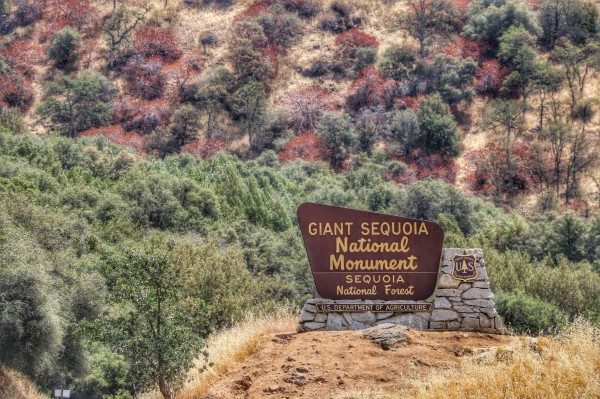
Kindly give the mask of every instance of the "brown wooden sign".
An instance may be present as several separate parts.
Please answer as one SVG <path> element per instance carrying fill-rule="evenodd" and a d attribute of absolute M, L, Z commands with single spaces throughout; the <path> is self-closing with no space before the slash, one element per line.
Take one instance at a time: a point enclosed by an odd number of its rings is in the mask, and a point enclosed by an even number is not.
<path fill-rule="evenodd" d="M 432 295 L 435 288 L 439 267 L 444 235 L 440 226 L 432 222 L 386 215 L 312 203 L 304 203 L 298 209 L 297 215 L 317 291 L 321 297 L 329 299 L 423 300 Z"/>

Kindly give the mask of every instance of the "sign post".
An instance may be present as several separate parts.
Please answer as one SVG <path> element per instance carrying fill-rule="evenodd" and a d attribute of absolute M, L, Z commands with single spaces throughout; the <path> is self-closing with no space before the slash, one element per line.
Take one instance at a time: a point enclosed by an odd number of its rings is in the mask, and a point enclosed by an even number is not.
<path fill-rule="evenodd" d="M 69 398 L 71 397 L 70 392 L 70 390 L 66 389 L 55 389 L 54 392 L 54 398 L 61 398 L 61 399 L 65 398 Z"/>
<path fill-rule="evenodd" d="M 496 311 L 481 249 L 443 249 L 444 234 L 440 226 L 432 222 L 305 202 L 297 209 L 298 220 L 319 298 L 308 299 L 301 311 L 298 332 L 321 330 L 356 330 L 384 324 L 398 324 L 417 329 L 478 331 L 496 333 L 504 331 L 501 319 Z"/>

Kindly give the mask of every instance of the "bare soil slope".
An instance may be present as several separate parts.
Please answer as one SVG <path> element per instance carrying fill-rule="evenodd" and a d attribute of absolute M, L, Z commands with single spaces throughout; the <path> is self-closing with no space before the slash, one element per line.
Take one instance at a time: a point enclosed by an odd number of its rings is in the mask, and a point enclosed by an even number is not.
<path fill-rule="evenodd" d="M 205 398 L 210 399 L 237 398 L 333 398 L 344 396 L 344 392 L 376 389 L 384 393 L 392 393 L 409 387 L 415 382 L 428 376 L 434 370 L 447 370 L 460 367 L 460 358 L 464 356 L 480 356 L 487 353 L 500 352 L 516 343 L 516 337 L 478 333 L 452 332 L 426 332 L 409 330 L 406 334 L 406 340 L 391 350 L 384 350 L 381 345 L 363 337 L 362 331 L 323 332 L 275 334 L 261 345 L 256 352 L 237 368 L 213 385 Z"/>

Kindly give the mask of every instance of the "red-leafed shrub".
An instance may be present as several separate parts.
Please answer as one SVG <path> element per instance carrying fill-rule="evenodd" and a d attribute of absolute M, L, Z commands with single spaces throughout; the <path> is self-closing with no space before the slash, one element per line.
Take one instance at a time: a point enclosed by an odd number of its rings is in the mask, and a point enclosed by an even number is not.
<path fill-rule="evenodd" d="M 178 41 L 170 30 L 162 28 L 145 27 L 138 30 L 135 35 L 133 42 L 133 46 L 136 53 L 148 58 L 153 57 L 160 57 L 167 62 L 172 62 L 180 58 L 182 54 Z"/>
<path fill-rule="evenodd" d="M 351 58 L 355 56 L 357 48 L 367 48 L 369 47 L 376 48 L 380 45 L 375 37 L 355 28 L 349 30 L 338 35 L 335 40 L 336 44 L 340 47 L 343 56 Z"/>
<path fill-rule="evenodd" d="M 122 99 L 115 103 L 115 109 L 114 124 L 121 124 L 126 131 L 136 131 L 142 134 L 147 134 L 151 132 L 159 126 L 166 126 L 172 114 L 171 106 L 163 100 L 146 101 L 142 100 Z"/>
<path fill-rule="evenodd" d="M 255 17 L 262 13 L 270 11 L 270 6 L 274 4 L 274 0 L 255 0 L 250 6 L 241 13 L 236 16 L 234 20 L 235 22 L 239 21 L 243 19 Z"/>
<path fill-rule="evenodd" d="M 22 112 L 26 112 L 31 106 L 34 100 L 34 93 L 32 87 L 23 76 L 16 72 L 8 72 L 10 73 L 0 75 L 0 104 L 7 106 L 19 108 Z"/>
<path fill-rule="evenodd" d="M 128 93 L 146 100 L 153 100 L 162 97 L 165 86 L 165 75 L 161 72 L 162 64 L 159 60 L 147 60 L 139 56 L 134 56 L 127 64 L 123 70 L 123 75 L 126 83 L 125 85 Z"/>
<path fill-rule="evenodd" d="M 505 78 L 508 74 L 508 69 L 504 68 L 496 59 L 484 60 L 481 65 L 477 70 L 475 76 L 475 87 L 479 93 L 496 93 L 500 88 Z"/>
<path fill-rule="evenodd" d="M 110 141 L 120 145 L 131 147 L 135 149 L 140 153 L 144 146 L 144 141 L 141 135 L 134 131 L 126 132 L 120 125 L 111 125 L 109 126 L 90 129 L 80 133 L 80 135 L 86 137 L 103 136 Z"/>
<path fill-rule="evenodd" d="M 570 205 L 570 209 L 583 217 L 591 217 L 592 215 L 592 210 L 590 206 L 585 200 L 578 198 L 577 198 L 572 201 Z"/>
<path fill-rule="evenodd" d="M 489 194 L 494 194 L 498 195 L 507 193 L 513 195 L 530 190 L 536 186 L 535 177 L 532 172 L 532 166 L 533 158 L 531 152 L 531 146 L 527 141 L 519 140 L 511 146 L 509 154 L 509 162 L 507 162 L 507 152 L 505 147 L 492 143 L 490 143 L 480 150 L 475 151 L 465 155 L 465 159 L 469 162 L 474 171 L 466 178 L 467 182 L 473 190 Z"/>
<path fill-rule="evenodd" d="M 170 64 L 163 65 L 162 69 L 162 73 L 166 76 L 168 81 L 175 83 L 168 86 L 171 90 L 166 91 L 165 96 L 172 102 L 180 102 L 186 86 L 190 79 L 200 74 L 204 68 L 202 56 L 200 49 L 196 49 L 186 53 L 178 60 Z"/>
<path fill-rule="evenodd" d="M 222 139 L 216 138 L 201 138 L 201 139 L 185 145 L 182 147 L 181 152 L 188 153 L 198 156 L 202 158 L 208 158 L 214 155 L 219 152 L 228 150 L 228 146 L 226 141 Z"/>
<path fill-rule="evenodd" d="M 465 14 L 469 5 L 471 2 L 471 0 L 451 0 L 451 2 L 461 14 Z"/>
<path fill-rule="evenodd" d="M 94 37 L 99 34 L 99 18 L 97 10 L 92 4 L 90 0 L 46 0 L 43 12 L 45 21 L 44 29 L 40 35 L 40 39 L 43 41 L 50 39 L 55 33 L 63 28 L 68 26 L 76 29 L 85 36 Z"/>
<path fill-rule="evenodd" d="M 370 47 L 378 47 L 379 43 L 375 37 L 355 28 L 354 28 L 340 34 L 336 37 L 335 41 L 338 46 L 345 47 L 359 48 Z"/>
<path fill-rule="evenodd" d="M 459 58 L 465 58 L 470 57 L 477 61 L 481 61 L 485 55 L 490 51 L 490 47 L 486 42 L 479 40 L 474 40 L 466 38 L 462 36 L 456 36 L 452 41 L 446 44 L 442 52 L 447 55 Z"/>
<path fill-rule="evenodd" d="M 383 107 L 387 109 L 393 105 L 394 97 L 397 84 L 393 79 L 384 79 L 381 75 L 380 71 L 374 66 L 368 66 L 359 71 L 359 78 L 353 82 L 350 88 L 353 93 L 348 96 L 347 103 L 352 110 L 357 111 L 361 108 L 366 107 Z"/>
<path fill-rule="evenodd" d="M 297 159 L 300 159 L 312 162 L 324 162 L 328 159 L 328 155 L 324 141 L 315 134 L 313 133 L 301 133 L 287 143 L 279 152 L 279 159 L 281 163 L 291 162 Z"/>
<path fill-rule="evenodd" d="M 419 95 L 415 97 L 405 97 L 395 98 L 393 102 L 394 102 L 395 107 L 396 106 L 400 109 L 404 109 L 409 108 L 415 111 L 417 111 L 419 107 L 420 100 L 424 97 L 421 95 Z"/>
<path fill-rule="evenodd" d="M 328 92 L 324 89 L 316 86 L 308 86 L 300 89 L 290 95 L 284 102 L 286 109 L 290 112 L 292 127 L 296 132 L 305 131 L 314 131 L 323 113 L 334 110 L 336 103 L 335 98 Z"/>
<path fill-rule="evenodd" d="M 0 55 L 4 57 L 7 63 L 11 66 L 12 70 L 21 73 L 28 78 L 33 78 L 35 71 L 34 66 L 43 62 L 44 58 L 44 52 L 43 47 L 34 41 L 21 39 L 14 39 L 7 46 L 0 50 Z"/>
<path fill-rule="evenodd" d="M 278 68 L 279 52 L 276 46 L 272 44 L 267 47 L 261 50 L 261 53 L 265 58 L 269 64 L 270 65 L 270 69 L 275 73 L 276 73 Z"/>
<path fill-rule="evenodd" d="M 457 168 L 454 160 L 448 160 L 439 155 L 427 155 L 422 149 L 414 149 L 407 156 L 399 158 L 409 166 L 405 172 L 394 179 L 397 182 L 403 184 L 410 184 L 422 179 L 430 178 L 442 180 L 448 183 L 452 183 L 456 180 Z"/>

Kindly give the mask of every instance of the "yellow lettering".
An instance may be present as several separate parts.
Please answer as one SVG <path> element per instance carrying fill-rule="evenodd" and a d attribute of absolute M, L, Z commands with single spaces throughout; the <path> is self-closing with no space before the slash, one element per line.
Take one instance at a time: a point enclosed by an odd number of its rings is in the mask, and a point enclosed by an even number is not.
<path fill-rule="evenodd" d="M 369 235 L 369 226 L 368 222 L 364 222 L 362 223 L 361 224 L 361 234 L 364 235 Z"/>

